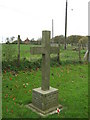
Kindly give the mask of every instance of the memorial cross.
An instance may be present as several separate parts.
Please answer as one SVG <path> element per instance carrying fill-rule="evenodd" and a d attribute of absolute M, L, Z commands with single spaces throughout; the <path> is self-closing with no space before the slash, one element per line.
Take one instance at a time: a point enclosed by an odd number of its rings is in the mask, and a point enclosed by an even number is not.
<path fill-rule="evenodd" d="M 50 85 L 50 81 L 49 83 L 50 79 L 50 54 L 53 53 L 58 53 L 59 49 L 59 47 L 51 47 L 50 44 L 50 33 L 51 35 L 50 31 L 42 31 L 42 47 L 32 47 L 30 50 L 31 54 L 42 54 L 42 78 L 41 89 L 45 91 L 48 90 L 49 90 Z"/>

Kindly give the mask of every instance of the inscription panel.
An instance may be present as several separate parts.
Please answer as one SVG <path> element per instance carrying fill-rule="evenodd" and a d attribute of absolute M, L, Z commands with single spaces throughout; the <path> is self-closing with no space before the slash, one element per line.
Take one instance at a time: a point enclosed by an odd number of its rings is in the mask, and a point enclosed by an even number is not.
<path fill-rule="evenodd" d="M 50 93 L 45 94 L 41 93 L 38 91 L 33 90 L 32 97 L 32 104 L 36 107 L 37 107 L 42 110 L 46 110 L 53 107 L 58 105 L 58 90 L 56 91 L 57 90 L 53 91 L 48 92 Z"/>

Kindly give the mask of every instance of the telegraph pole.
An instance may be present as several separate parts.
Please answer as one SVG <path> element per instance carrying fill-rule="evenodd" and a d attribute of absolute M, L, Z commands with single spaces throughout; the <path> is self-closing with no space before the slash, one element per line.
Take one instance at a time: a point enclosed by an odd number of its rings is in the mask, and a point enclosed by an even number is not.
<path fill-rule="evenodd" d="M 65 44 L 64 48 L 66 51 L 66 45 L 67 33 L 67 4 L 68 4 L 67 0 L 66 0 L 66 4 L 65 15 L 65 40 L 64 44 Z"/>
<path fill-rule="evenodd" d="M 54 42 L 53 38 L 54 36 L 54 27 L 53 23 L 54 23 L 52 18 L 52 46 Z"/>
<path fill-rule="evenodd" d="M 52 40 L 53 38 L 54 33 L 53 28 L 53 18 L 52 20 Z"/>
<path fill-rule="evenodd" d="M 89 71 L 90 69 L 90 0 L 88 3 L 88 57 L 89 67 Z M 90 79 L 90 78 L 89 77 L 89 79 Z"/>

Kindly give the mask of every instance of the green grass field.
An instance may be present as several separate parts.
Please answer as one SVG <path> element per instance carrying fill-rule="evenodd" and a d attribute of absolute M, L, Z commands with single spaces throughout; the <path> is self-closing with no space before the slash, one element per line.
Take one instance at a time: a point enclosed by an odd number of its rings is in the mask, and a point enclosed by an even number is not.
<path fill-rule="evenodd" d="M 58 65 L 51 66 L 50 70 L 50 86 L 54 87 L 59 89 L 59 103 L 63 105 L 63 109 L 58 116 L 58 114 L 51 115 L 46 118 L 88 118 L 88 64 L 85 62 L 82 63 L 82 64 L 78 62 L 78 52 L 74 51 L 71 50 L 71 47 L 68 47 L 67 51 L 64 51 L 62 48 L 60 54 L 61 63 L 63 64 L 56 66 Z M 17 71 L 9 70 L 7 69 L 3 70 L 3 75 L 2 84 L 3 88 L 2 91 L 3 95 L 2 97 L 3 105 L 2 103 L 3 118 L 38 118 L 42 117 L 25 107 L 25 105 L 32 102 L 32 89 L 35 88 L 40 87 L 41 85 L 41 68 L 37 68 L 36 70 L 30 69 L 25 70 L 25 69 L 20 70 L 18 69 Z M 35 59 L 39 59 L 41 56 L 42 55 L 34 56 L 30 55 L 30 53 L 25 53 L 26 60 L 30 58 L 31 60 Z M 21 45 L 21 50 L 23 50 L 24 51 L 20 53 L 23 58 L 24 52 L 27 48 L 29 51 L 29 45 Z M 83 58 L 85 51 L 86 50 L 81 50 L 82 58 Z M 55 55 L 51 55 L 51 57 L 57 56 Z"/>
<path fill-rule="evenodd" d="M 61 62 L 62 61 L 78 61 L 79 59 L 79 58 L 78 55 L 79 57 L 78 53 L 79 55 L 78 51 L 73 51 L 72 49 L 74 48 L 68 45 L 66 52 L 63 48 L 65 48 L 61 46 L 60 51 Z M 41 55 L 31 55 L 30 52 L 30 48 L 33 47 L 38 46 L 36 45 L 27 45 L 21 44 L 20 47 L 20 58 L 23 59 L 24 58 L 30 61 L 31 60 L 36 60 L 41 58 Z M 2 47 L 2 51 L 4 54 L 4 47 L 5 49 L 7 45 L 9 49 L 11 45 L 13 47 L 14 45 L 14 48 L 16 52 L 15 51 L 15 56 L 17 56 L 17 47 L 18 49 L 17 44 L 13 45 L 14 44 L 10 45 L 4 44 Z M 81 52 L 82 62 L 83 60 L 84 55 L 86 51 L 86 50 L 82 50 Z M 51 54 L 51 57 L 53 57 L 57 56 L 57 54 Z M 5 60 L 4 57 L 3 58 L 2 56 L 3 60 Z M 11 47 L 10 51 L 11 53 L 11 49 L 12 49 Z M 8 52 L 7 50 L 6 52 Z M 13 52 L 12 53 L 13 55 Z"/>

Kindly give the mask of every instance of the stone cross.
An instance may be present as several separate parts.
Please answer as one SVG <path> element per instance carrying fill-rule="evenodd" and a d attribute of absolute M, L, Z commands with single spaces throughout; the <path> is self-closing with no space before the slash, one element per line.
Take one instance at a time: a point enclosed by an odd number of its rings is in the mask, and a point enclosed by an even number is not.
<path fill-rule="evenodd" d="M 59 49 L 59 47 L 51 47 L 50 44 L 50 31 L 42 31 L 42 47 L 32 47 L 30 50 L 31 54 L 42 54 L 42 78 L 41 89 L 45 91 L 50 89 L 49 88 L 50 84 L 49 86 L 50 82 L 49 83 L 50 79 L 50 54 L 53 53 L 58 53 Z"/>
<path fill-rule="evenodd" d="M 50 31 L 42 31 L 42 46 L 40 47 L 35 47 L 31 48 L 31 54 L 42 54 L 42 82 L 41 87 L 33 89 L 32 92 L 32 103 L 31 103 L 26 107 L 28 107 L 32 110 L 37 112 L 41 115 L 42 113 L 42 115 L 46 115 L 47 116 L 51 112 L 56 110 L 56 108 L 60 108 L 62 107 L 58 102 L 58 89 L 52 87 L 51 88 L 49 84 L 50 78 L 50 54 L 53 53 L 58 53 L 59 49 L 59 47 L 51 47 L 50 44 Z"/>

